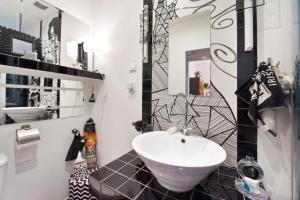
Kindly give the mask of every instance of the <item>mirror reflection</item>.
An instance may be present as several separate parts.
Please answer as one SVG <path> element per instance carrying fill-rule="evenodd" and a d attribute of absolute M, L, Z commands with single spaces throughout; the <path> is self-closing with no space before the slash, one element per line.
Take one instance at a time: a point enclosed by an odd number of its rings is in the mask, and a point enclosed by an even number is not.
<path fill-rule="evenodd" d="M 211 66 L 210 55 L 210 11 L 206 10 L 192 15 L 186 16 L 172 20 L 169 24 L 169 79 L 168 86 L 170 95 L 175 95 L 179 93 L 190 95 L 209 96 L 211 95 L 210 88 L 211 82 L 210 84 L 211 76 L 210 71 Z"/>
<path fill-rule="evenodd" d="M 0 29 L 1 35 L 0 45 L 0 53 L 21 57 L 29 59 L 42 61 L 48 63 L 59 64 L 60 60 L 61 27 L 61 12 L 53 6 L 43 1 L 29 0 L 24 1 L 14 0 L 1 0 L 0 5 Z"/>
<path fill-rule="evenodd" d="M 69 14 L 58 9 L 45 1 L 39 0 L 0 0 L 0 54 L 24 58 L 24 60 L 32 60 L 39 61 L 39 66 L 42 71 L 44 67 L 64 65 L 64 66 L 87 70 L 90 66 L 92 62 L 88 62 L 89 58 L 84 41 L 90 34 L 91 27 L 87 24 Z M 61 76 L 54 76 L 48 77 L 44 73 L 40 77 L 37 72 L 30 76 L 26 75 L 21 71 L 16 74 L 11 74 L 7 71 L 1 70 L 7 73 L 0 73 L 0 125 L 5 124 L 27 122 L 39 120 L 81 116 L 84 114 L 84 83 L 75 79 L 67 80 L 61 79 Z M 67 47 L 72 43 L 71 49 Z M 42 63 L 50 63 L 50 65 Z"/>
<path fill-rule="evenodd" d="M 5 124 L 18 123 L 57 118 L 77 116 L 83 115 L 84 109 L 84 86 L 83 82 L 48 78 L 46 77 L 38 77 L 17 75 L 1 73 L 0 78 L 1 82 L 0 93 L 0 124 Z"/>
<path fill-rule="evenodd" d="M 187 84 L 188 90 L 188 94 L 195 95 L 206 96 L 210 96 L 210 64 L 210 50 L 211 49 L 207 48 L 206 49 L 202 49 L 189 51 L 186 52 L 186 64 L 188 77 Z"/>
<path fill-rule="evenodd" d="M 91 57 L 86 51 L 91 49 L 86 41 L 90 33 L 91 29 L 89 25 L 58 9 L 44 1 L 38 0 L 0 0 L 0 53 L 48 63 L 59 65 L 63 65 L 80 69 L 88 70 L 93 63 L 88 61 L 93 59 Z"/>

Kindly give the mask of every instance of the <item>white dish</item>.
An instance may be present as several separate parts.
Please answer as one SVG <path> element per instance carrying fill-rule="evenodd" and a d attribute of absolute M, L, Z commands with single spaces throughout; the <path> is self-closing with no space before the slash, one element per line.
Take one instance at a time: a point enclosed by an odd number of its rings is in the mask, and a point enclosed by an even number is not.
<path fill-rule="evenodd" d="M 37 120 L 41 118 L 46 110 L 46 108 L 42 107 L 13 107 L 11 108 L 2 108 L 2 111 L 6 114 L 16 122 L 18 123 L 23 122 L 28 122 Z"/>

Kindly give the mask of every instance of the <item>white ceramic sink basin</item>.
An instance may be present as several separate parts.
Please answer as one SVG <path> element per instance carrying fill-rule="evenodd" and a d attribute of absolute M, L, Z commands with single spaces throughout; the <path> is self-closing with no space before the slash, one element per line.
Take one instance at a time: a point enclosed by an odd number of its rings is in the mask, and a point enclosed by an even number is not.
<path fill-rule="evenodd" d="M 2 108 L 2 111 L 5 113 L 16 122 L 18 123 L 23 122 L 28 122 L 40 119 L 46 110 L 46 108 L 42 107 L 14 107 L 10 108 Z"/>
<path fill-rule="evenodd" d="M 205 138 L 192 136 L 184 136 L 180 134 L 170 135 L 164 131 L 157 131 L 153 132 L 145 133 L 134 138 L 132 145 L 138 156 L 142 159 L 161 185 L 170 190 L 178 192 L 182 192 L 190 190 L 196 185 L 204 179 L 212 172 L 218 168 L 225 160 L 227 156 L 226 152 L 221 146 L 214 142 Z"/>

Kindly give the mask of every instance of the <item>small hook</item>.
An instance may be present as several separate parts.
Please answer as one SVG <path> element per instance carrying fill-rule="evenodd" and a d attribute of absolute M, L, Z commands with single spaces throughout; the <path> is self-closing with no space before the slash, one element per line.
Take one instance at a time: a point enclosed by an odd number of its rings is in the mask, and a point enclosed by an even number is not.
<path fill-rule="evenodd" d="M 74 136 L 79 136 L 80 135 L 80 131 L 77 129 L 73 129 L 72 132 L 72 134 L 76 135 Z"/>

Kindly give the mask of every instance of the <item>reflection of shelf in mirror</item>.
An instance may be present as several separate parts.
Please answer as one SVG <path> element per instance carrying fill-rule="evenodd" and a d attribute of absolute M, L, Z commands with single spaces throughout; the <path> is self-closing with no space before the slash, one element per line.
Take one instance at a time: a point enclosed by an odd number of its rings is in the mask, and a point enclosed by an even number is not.
<path fill-rule="evenodd" d="M 104 80 L 104 74 L 77 69 L 58 65 L 31 60 L 20 58 L 14 56 L 2 54 L 0 54 L 0 71 L 7 73 L 9 73 L 20 74 L 25 73 L 29 75 L 34 75 L 33 72 L 34 71 L 38 72 L 39 76 L 41 76 L 41 72 L 52 74 L 52 77 L 58 76 L 59 77 L 63 77 L 67 79 L 67 77 L 70 79 L 77 80 L 78 78 L 99 80 Z M 5 66 L 10 67 L 4 69 Z M 22 69 L 24 70 L 19 70 Z"/>
<path fill-rule="evenodd" d="M 33 89 L 50 90 L 59 90 L 76 91 L 82 91 L 83 93 L 84 89 L 85 88 L 73 88 L 57 87 L 52 87 L 38 86 L 24 85 L 8 84 L 0 84 L 0 87 L 10 88 L 25 89 Z"/>

